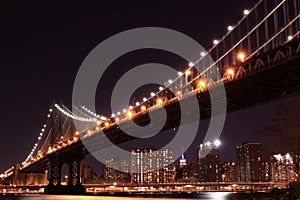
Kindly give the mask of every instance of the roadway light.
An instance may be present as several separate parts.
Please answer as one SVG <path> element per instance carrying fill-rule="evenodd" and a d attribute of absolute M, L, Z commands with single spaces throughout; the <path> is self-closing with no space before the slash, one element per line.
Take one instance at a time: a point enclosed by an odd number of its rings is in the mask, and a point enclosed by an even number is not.
<path fill-rule="evenodd" d="M 123 113 L 126 113 L 127 110 L 125 109 L 123 109 Z"/>
<path fill-rule="evenodd" d="M 227 72 L 227 74 L 231 75 L 235 74 L 234 73 L 233 69 L 228 69 Z"/>
<path fill-rule="evenodd" d="M 105 122 L 104 126 L 105 124 L 105 127 L 108 127 L 110 125 L 109 122 Z"/>
<path fill-rule="evenodd" d="M 243 12 L 244 15 L 246 15 L 250 14 L 250 11 L 247 9 L 246 8 Z"/>
<path fill-rule="evenodd" d="M 239 52 L 237 55 L 237 59 L 242 62 L 244 62 L 246 57 L 246 54 L 243 52 Z"/>
<path fill-rule="evenodd" d="M 141 104 L 138 102 L 136 102 L 136 106 L 139 106 Z"/>
<path fill-rule="evenodd" d="M 147 100 L 147 98 L 144 97 L 143 100 L 145 103 Z"/>
<path fill-rule="evenodd" d="M 182 72 L 178 72 L 178 76 L 182 76 L 184 74 Z"/>
<path fill-rule="evenodd" d="M 127 115 L 130 119 L 133 115 L 134 114 L 130 111 L 129 112 L 128 110 Z"/>
<path fill-rule="evenodd" d="M 129 106 L 129 109 L 132 110 L 133 108 L 133 106 Z"/>
<path fill-rule="evenodd" d="M 146 111 L 146 106 L 142 105 L 144 106 L 141 106 L 141 111 Z"/>
<path fill-rule="evenodd" d="M 113 114 L 112 112 L 111 117 L 114 118 L 115 116 L 114 112 Z"/>
<path fill-rule="evenodd" d="M 230 25 L 230 26 L 227 27 L 228 31 L 232 31 L 234 28 L 234 27 Z"/>
<path fill-rule="evenodd" d="M 155 96 L 155 94 L 156 93 L 152 92 L 150 93 L 151 97 Z"/>
<path fill-rule="evenodd" d="M 118 111 L 117 114 L 118 115 L 120 115 L 122 113 Z"/>
<path fill-rule="evenodd" d="M 213 39 L 213 44 L 215 45 L 219 44 L 219 41 L 215 39 L 214 41 Z"/>
<path fill-rule="evenodd" d="M 190 62 L 189 63 L 189 67 L 193 67 L 194 65 L 194 63 Z"/>
<path fill-rule="evenodd" d="M 186 70 L 185 73 L 188 77 L 191 73 L 191 71 L 190 70 Z"/>
<path fill-rule="evenodd" d="M 160 98 L 159 97 L 156 101 L 157 105 L 160 105 L 161 106 L 163 102 L 164 101 Z"/>
<path fill-rule="evenodd" d="M 160 91 L 164 90 L 164 89 L 161 85 L 159 88 Z"/>
<path fill-rule="evenodd" d="M 289 35 L 287 39 L 289 40 L 287 41 L 291 41 L 293 38 L 293 36 Z"/>
<path fill-rule="evenodd" d="M 200 80 L 198 83 L 198 88 L 202 91 L 206 88 L 206 84 L 204 80 Z"/>

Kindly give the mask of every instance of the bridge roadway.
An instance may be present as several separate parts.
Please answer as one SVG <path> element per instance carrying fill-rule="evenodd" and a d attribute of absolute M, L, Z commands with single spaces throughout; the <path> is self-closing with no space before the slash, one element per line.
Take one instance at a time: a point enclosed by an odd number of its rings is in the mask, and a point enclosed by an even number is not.
<path fill-rule="evenodd" d="M 287 50 L 293 45 L 293 53 L 290 55 L 286 55 L 282 58 L 276 61 L 275 57 L 279 55 L 276 49 L 255 59 L 250 60 L 249 63 L 244 63 L 243 66 L 246 70 L 247 74 L 230 81 L 224 82 L 227 98 L 227 112 L 232 112 L 249 107 L 300 93 L 300 69 L 299 40 L 290 45 L 281 47 L 280 50 L 286 54 Z M 81 156 L 83 157 L 89 153 L 80 140 L 77 141 L 51 154 L 47 154 L 41 159 L 21 170 L 21 172 L 43 172 L 50 168 L 50 160 L 55 159 L 67 159 L 71 157 L 77 158 Z M 181 113 L 182 117 L 180 120 L 180 108 L 177 98 L 169 101 L 163 106 L 166 110 L 168 114 L 167 121 L 163 129 L 164 130 L 176 127 L 181 123 L 188 123 L 197 119 L 194 118 L 195 108 L 187 106 L 188 108 L 186 113 Z M 114 144 L 119 144 L 136 138 L 128 135 L 121 130 L 115 124 L 111 126 L 103 129 L 104 133 Z M 208 90 L 202 92 L 198 91 L 193 91 L 196 93 L 200 107 L 201 119 L 208 119 L 211 115 L 211 101 Z M 85 142 L 93 145 L 95 151 L 100 148 L 105 148 L 108 144 L 103 144 L 101 138 L 106 136 L 97 133 L 97 130 L 94 129 L 92 134 L 87 132 L 85 134 L 90 136 L 84 138 Z M 149 116 L 147 112 L 137 114 L 132 118 L 138 125 L 145 125 L 149 123 Z M 258 58 L 264 63 L 262 67 L 258 68 L 250 73 L 251 67 L 258 63 Z M 182 100 L 182 104 L 189 105 L 191 98 L 187 97 Z M 155 114 L 160 109 L 164 109 L 161 107 L 155 107 L 152 112 Z M 128 121 L 124 120 L 119 123 L 129 126 Z M 211 89 L 216 91 L 220 85 L 216 85 Z M 221 106 L 225 106 L 226 102 L 219 102 Z"/>

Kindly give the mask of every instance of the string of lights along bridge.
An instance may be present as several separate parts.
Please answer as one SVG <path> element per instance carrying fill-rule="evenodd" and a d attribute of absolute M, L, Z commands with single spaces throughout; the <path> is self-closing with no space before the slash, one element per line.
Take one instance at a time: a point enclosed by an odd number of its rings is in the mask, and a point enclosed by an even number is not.
<path fill-rule="evenodd" d="M 45 124 L 43 124 L 40 132 L 29 154 L 22 163 L 20 170 L 24 170 L 38 161 L 79 141 L 79 136 L 82 139 L 88 138 L 102 130 L 108 129 L 115 125 L 132 119 L 146 113 L 184 99 L 192 95 L 204 93 L 218 85 L 238 81 L 269 68 L 298 56 L 300 49 L 299 45 L 300 9 L 299 0 L 279 0 L 275 1 L 263 0 L 259 0 L 253 8 L 242 11 L 242 18 L 234 25 L 228 25 L 226 34 L 222 38 L 212 40 L 212 47 L 206 52 L 199 52 L 199 59 L 188 63 L 186 67 L 182 67 L 182 72 L 178 72 L 178 77 L 172 80 L 166 80 L 166 84 L 162 83 L 160 87 L 134 104 L 116 113 L 112 113 L 110 117 L 106 117 L 95 112 L 83 105 L 76 107 L 72 107 L 73 111 L 62 104 L 54 104 L 49 110 Z M 75 130 L 71 124 L 72 120 L 84 122 L 94 127 L 87 130 L 84 126 L 79 130 Z M 0 175 L 1 178 L 6 178 L 12 175 L 15 167 L 11 167 Z M 58 114 L 65 116 L 60 123 L 60 127 L 55 127 L 55 121 Z M 58 128 L 61 134 L 58 139 L 53 137 Z M 272 51 L 276 52 L 272 58 L 267 56 Z"/>

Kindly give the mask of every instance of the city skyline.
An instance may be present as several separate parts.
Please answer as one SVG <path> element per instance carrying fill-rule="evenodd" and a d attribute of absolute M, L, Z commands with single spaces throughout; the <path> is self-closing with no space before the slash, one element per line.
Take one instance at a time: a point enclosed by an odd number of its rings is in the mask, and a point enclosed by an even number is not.
<path fill-rule="evenodd" d="M 215 0 L 204 2 L 199 8 L 192 3 L 184 7 L 176 1 L 171 5 L 165 2 L 158 5 L 135 2 L 114 4 L 97 2 L 93 6 L 74 3 L 71 10 L 64 2 L 61 6 L 27 3 L 22 11 L 15 3 L 4 3 L 2 16 L 3 30 L 0 34 L 0 63 L 3 67 L 4 75 L 0 82 L 4 94 L 1 119 L 3 124 L 0 152 L 0 193 L 32 193 L 82 195 L 89 193 L 136 193 L 179 194 L 185 192 L 197 195 L 202 192 L 268 192 L 279 189 L 281 193 L 291 194 L 300 188 L 300 129 L 298 123 L 300 119 L 299 93 L 300 17 L 300 3 L 296 0 L 262 0 L 219 2 L 216 7 Z"/>
<path fill-rule="evenodd" d="M 126 11 L 122 11 L 122 6 L 115 8 L 122 13 L 131 13 L 127 17 L 116 23 L 120 18 L 117 14 L 104 12 L 102 16 L 91 20 L 86 16 L 76 16 L 72 17 L 59 11 L 57 17 L 50 17 L 40 12 L 52 13 L 52 9 L 39 5 L 27 5 L 34 14 L 30 16 L 20 10 L 18 17 L 8 12 L 15 6 L 8 3 L 2 13 L 3 34 L 2 46 L 7 51 L 3 53 L 2 61 L 6 75 L 2 80 L 2 90 L 13 99 L 4 99 L 5 106 L 3 116 L 7 116 L 0 121 L 6 122 L 2 139 L 9 146 L 3 145 L 0 152 L 6 152 L 5 150 L 10 148 L 10 144 L 18 137 L 17 143 L 23 151 L 14 151 L 9 155 L 4 153 L 0 156 L 3 160 L 0 167 L 1 171 L 12 165 L 16 159 L 20 162 L 25 158 L 43 122 L 44 117 L 47 111 L 46 107 L 51 105 L 53 99 L 62 100 L 68 104 L 72 101 L 70 96 L 77 69 L 85 56 L 97 42 L 105 39 L 109 34 L 135 27 L 146 26 L 162 26 L 179 30 L 192 36 L 208 49 L 212 44 L 211 40 L 222 36 L 227 30 L 227 25 L 236 23 L 242 16 L 243 9 L 252 7 L 256 1 L 249 2 L 233 1 L 217 8 L 213 2 L 207 2 L 199 7 L 199 18 L 202 18 L 212 10 L 217 9 L 220 17 L 232 9 L 232 16 L 225 20 L 219 20 L 217 15 L 211 22 L 216 26 L 209 26 L 210 22 L 206 22 L 205 28 L 198 27 L 195 33 L 193 22 L 194 16 L 190 15 L 191 9 L 196 10 L 192 4 L 182 10 L 180 4 L 175 3 L 170 11 L 166 11 L 168 4 L 162 5 L 161 9 L 155 9 L 158 14 L 148 16 L 151 12 L 151 7 L 146 8 L 139 4 L 134 5 Z M 147 14 L 140 20 L 132 20 L 135 16 L 132 11 L 140 11 L 145 10 Z M 19 126 L 14 126 L 12 122 L 14 117 L 12 108 L 23 111 L 18 113 Z M 228 123 L 235 127 L 235 114 L 233 113 L 233 121 Z M 267 115 L 270 109 L 267 105 L 265 111 L 261 113 Z M 31 120 L 26 117 L 26 113 L 33 113 Z M 109 112 L 99 106 L 99 112 Z M 208 39 L 208 33 L 213 33 L 214 37 Z M 103 19 L 108 19 L 113 22 L 113 26 Z M 125 27 L 126 22 L 133 22 L 135 23 Z M 9 77 L 14 77 L 19 81 L 11 81 Z M 9 59 L 19 55 L 21 59 Z M 101 27 L 95 25 L 100 20 Z M 242 116 L 249 114 L 246 112 L 238 115 Z M 173 23 L 171 19 L 177 20 L 177 24 Z M 178 13 L 182 14 L 180 18 L 176 17 Z M 162 18 L 162 20 L 153 20 L 153 18 Z M 196 160 L 187 155 L 187 159 Z M 25 103 L 18 103 L 21 98 Z M 239 134 L 237 129 L 233 135 Z M 172 63 L 179 64 L 175 59 Z M 10 21 L 16 26 L 10 26 Z M 250 116 L 255 115 L 250 110 Z M 53 9 L 62 10 L 54 6 Z M 170 62 L 163 59 L 162 62 Z M 230 132 L 226 128 L 224 132 Z M 82 28 L 78 31 L 77 26 Z M 104 6 L 94 6 L 98 8 Z M 81 8 L 78 5 L 74 7 Z"/>

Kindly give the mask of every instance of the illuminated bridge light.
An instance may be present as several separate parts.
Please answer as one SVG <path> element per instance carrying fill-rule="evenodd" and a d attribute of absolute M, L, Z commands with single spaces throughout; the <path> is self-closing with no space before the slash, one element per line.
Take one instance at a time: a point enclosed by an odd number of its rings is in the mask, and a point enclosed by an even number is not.
<path fill-rule="evenodd" d="M 206 84 L 204 80 L 200 80 L 198 83 L 198 90 L 199 88 L 202 92 L 206 87 Z"/>
<path fill-rule="evenodd" d="M 216 39 L 214 41 L 213 39 L 213 44 L 216 45 L 220 42 Z"/>
<path fill-rule="evenodd" d="M 169 84 L 172 84 L 173 82 L 170 78 L 168 81 Z"/>
<path fill-rule="evenodd" d="M 227 69 L 226 73 L 230 78 L 231 79 L 235 78 L 234 77 L 235 72 L 234 71 L 232 68 L 228 68 L 230 69 Z"/>
<path fill-rule="evenodd" d="M 234 27 L 230 25 L 230 26 L 227 27 L 228 31 L 232 31 L 234 28 Z"/>
<path fill-rule="evenodd" d="M 289 40 L 287 41 L 291 41 L 293 38 L 293 36 L 289 35 L 287 39 Z"/>
<path fill-rule="evenodd" d="M 178 72 L 178 76 L 182 76 L 184 74 L 182 72 Z"/>
<path fill-rule="evenodd" d="M 164 90 L 164 89 L 161 85 L 159 88 L 160 91 Z"/>
<path fill-rule="evenodd" d="M 135 105 L 138 106 L 141 104 L 138 102 L 137 101 Z"/>
<path fill-rule="evenodd" d="M 129 118 L 132 118 L 133 114 L 130 110 L 129 112 L 128 110 L 127 115 Z"/>
<path fill-rule="evenodd" d="M 143 100 L 145 103 L 147 100 L 147 98 L 144 97 Z"/>
<path fill-rule="evenodd" d="M 200 54 L 201 57 L 203 57 L 207 54 L 206 53 L 202 51 Z"/>
<path fill-rule="evenodd" d="M 155 94 L 156 93 L 152 92 L 150 93 L 151 97 L 155 96 Z"/>
<path fill-rule="evenodd" d="M 246 15 L 250 14 L 250 11 L 247 9 L 246 8 L 243 12 L 244 15 Z"/>
<path fill-rule="evenodd" d="M 162 106 L 163 100 L 160 98 L 159 97 L 156 101 L 157 105 Z"/>
<path fill-rule="evenodd" d="M 190 62 L 189 63 L 189 67 L 193 67 L 194 65 L 194 63 Z"/>
<path fill-rule="evenodd" d="M 142 105 L 144 106 L 141 106 L 141 111 L 146 111 L 146 106 Z"/>
<path fill-rule="evenodd" d="M 237 59 L 242 62 L 244 62 L 246 57 L 246 54 L 243 52 L 239 52 L 237 55 Z"/>
<path fill-rule="evenodd" d="M 191 71 L 190 70 L 186 70 L 185 72 L 185 76 L 186 74 L 187 76 L 191 74 Z"/>

